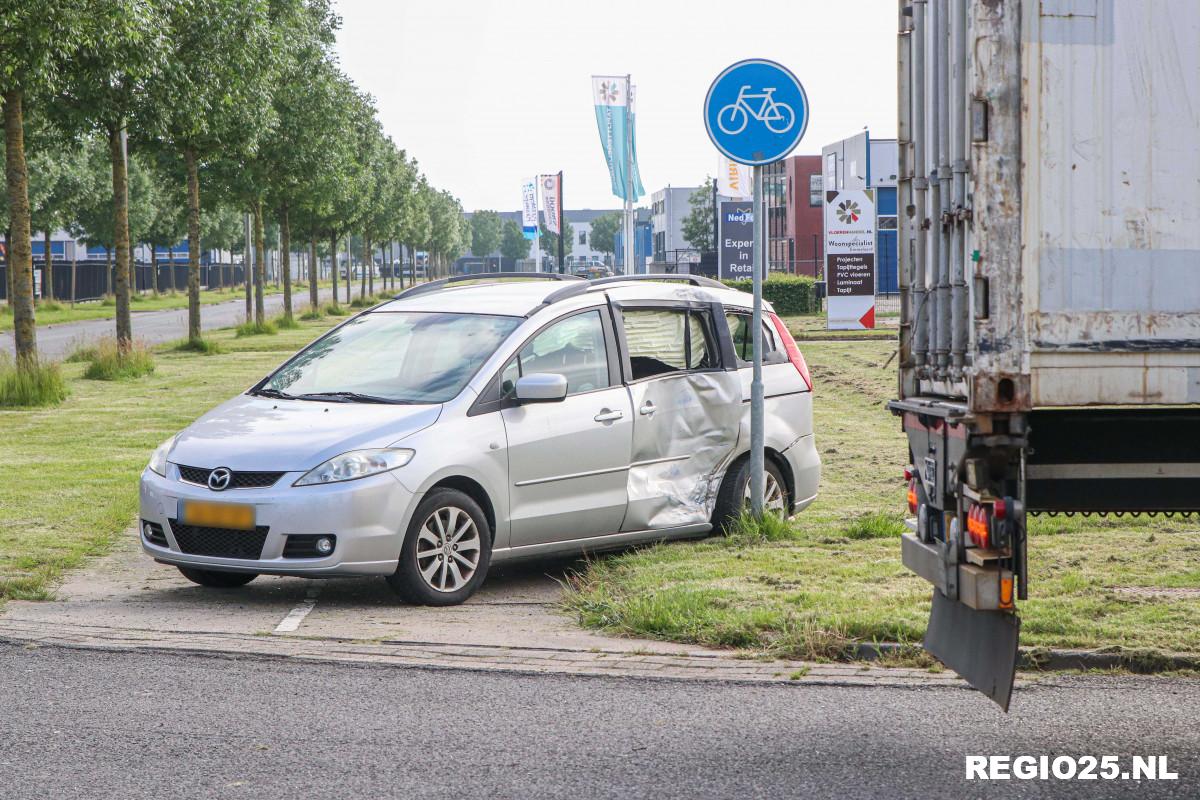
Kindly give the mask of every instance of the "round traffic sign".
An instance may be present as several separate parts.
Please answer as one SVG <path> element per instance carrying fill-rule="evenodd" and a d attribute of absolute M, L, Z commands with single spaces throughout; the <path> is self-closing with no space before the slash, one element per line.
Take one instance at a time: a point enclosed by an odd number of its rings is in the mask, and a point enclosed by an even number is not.
<path fill-rule="evenodd" d="M 750 165 L 768 164 L 781 159 L 799 143 L 806 129 L 809 115 L 809 105 L 803 86 L 787 68 L 775 62 L 763 59 L 748 59 L 729 66 L 714 80 L 707 93 L 704 109 L 704 118 L 707 131 L 716 148 L 735 162 Z"/>

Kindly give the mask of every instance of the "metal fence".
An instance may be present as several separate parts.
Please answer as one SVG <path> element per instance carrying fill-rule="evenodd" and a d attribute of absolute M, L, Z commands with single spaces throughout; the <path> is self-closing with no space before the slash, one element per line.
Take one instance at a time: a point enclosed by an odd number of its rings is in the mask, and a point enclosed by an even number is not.
<path fill-rule="evenodd" d="M 102 262 L 90 261 L 78 261 L 73 268 L 69 261 L 53 263 L 53 297 L 59 301 L 80 301 L 97 300 L 111 292 L 115 281 L 114 268 Z M 136 262 L 133 266 L 130 287 L 139 292 L 157 290 L 161 292 L 186 290 L 188 268 L 186 264 L 159 263 L 157 271 L 157 286 L 154 285 L 155 269 L 149 262 Z M 243 280 L 243 267 L 239 264 L 212 264 L 200 266 L 201 289 L 240 285 Z M 39 288 L 38 298 L 50 297 L 49 287 L 44 284 L 44 263 L 35 259 L 34 270 L 39 274 L 34 282 Z M 0 264 L 0 300 L 7 300 L 7 264 Z"/>

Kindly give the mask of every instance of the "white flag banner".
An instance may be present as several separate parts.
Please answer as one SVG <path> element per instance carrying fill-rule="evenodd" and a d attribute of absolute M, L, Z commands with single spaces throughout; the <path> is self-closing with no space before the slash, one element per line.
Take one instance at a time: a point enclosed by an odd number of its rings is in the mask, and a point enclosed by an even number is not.
<path fill-rule="evenodd" d="M 538 226 L 537 181 L 533 179 L 523 182 L 522 191 L 522 229 L 526 238 L 533 239 L 537 236 Z"/>
<path fill-rule="evenodd" d="M 753 194 L 752 173 L 752 166 L 737 163 L 725 156 L 720 154 L 717 175 L 717 194 L 733 199 L 751 199 Z"/>
<path fill-rule="evenodd" d="M 552 175 L 541 175 L 540 184 L 542 200 L 542 207 L 547 230 L 555 234 L 559 234 L 561 230 L 561 187 L 559 177 L 556 173 Z"/>

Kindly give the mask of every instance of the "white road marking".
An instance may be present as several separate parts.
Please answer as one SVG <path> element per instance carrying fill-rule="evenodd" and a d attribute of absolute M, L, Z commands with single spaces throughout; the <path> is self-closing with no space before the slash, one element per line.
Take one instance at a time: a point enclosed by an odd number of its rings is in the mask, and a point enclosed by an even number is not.
<path fill-rule="evenodd" d="M 286 633 L 296 631 L 304 619 L 315 607 L 320 588 L 316 587 L 309 590 L 304 601 L 291 610 L 275 628 L 273 633 Z"/>

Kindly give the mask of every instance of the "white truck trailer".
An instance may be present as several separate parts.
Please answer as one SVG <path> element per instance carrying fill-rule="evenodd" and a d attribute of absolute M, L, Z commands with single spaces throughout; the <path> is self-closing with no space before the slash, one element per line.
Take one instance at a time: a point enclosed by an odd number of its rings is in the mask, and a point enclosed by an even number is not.
<path fill-rule="evenodd" d="M 1025 515 L 1040 512 L 1200 512 L 1200 3 L 1195 0 L 899 0 L 899 247 L 902 305 L 898 397 L 889 406 L 901 419 L 910 447 L 908 499 L 916 529 L 902 539 L 903 563 L 935 585 L 925 648 L 1007 709 L 1020 639 L 1017 605 L 1029 593 Z"/>

